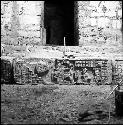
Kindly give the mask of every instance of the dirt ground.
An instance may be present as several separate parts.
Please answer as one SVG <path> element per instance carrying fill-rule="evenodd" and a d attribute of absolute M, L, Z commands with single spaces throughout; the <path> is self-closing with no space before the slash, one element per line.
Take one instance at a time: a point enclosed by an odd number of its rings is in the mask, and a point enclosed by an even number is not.
<path fill-rule="evenodd" d="M 1 124 L 123 124 L 123 118 L 120 118 L 115 116 L 115 107 L 114 102 L 115 104 L 114 94 L 111 95 L 107 101 L 102 98 L 106 97 L 111 90 L 110 86 L 102 85 L 98 86 L 80 85 L 43 85 L 39 84 L 41 85 L 1 85 Z M 110 120 L 109 117 L 109 108 L 110 110 Z"/>

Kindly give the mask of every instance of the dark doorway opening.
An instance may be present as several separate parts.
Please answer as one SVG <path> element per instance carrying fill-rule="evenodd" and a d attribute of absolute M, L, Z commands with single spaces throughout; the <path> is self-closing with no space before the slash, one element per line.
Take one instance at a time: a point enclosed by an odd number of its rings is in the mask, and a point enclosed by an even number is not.
<path fill-rule="evenodd" d="M 53 45 L 62 45 L 60 46 L 64 45 L 64 38 L 65 36 L 65 41 L 67 46 L 75 46 L 74 35 L 74 1 L 68 2 L 52 1 L 45 1 L 44 6 L 44 25 L 46 29 L 46 44 Z"/>

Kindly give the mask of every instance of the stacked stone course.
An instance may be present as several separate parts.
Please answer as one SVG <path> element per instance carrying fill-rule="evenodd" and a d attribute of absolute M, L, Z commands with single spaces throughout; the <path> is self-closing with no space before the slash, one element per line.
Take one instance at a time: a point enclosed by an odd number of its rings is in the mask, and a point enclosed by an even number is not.
<path fill-rule="evenodd" d="M 1 24 L 2 30 L 1 28 L 2 34 L 2 43 L 8 44 L 17 45 L 21 42 L 21 44 L 29 43 L 36 44 L 34 43 L 44 44 L 45 42 L 45 38 L 43 38 L 44 34 L 43 32 L 45 32 L 43 21 L 44 13 L 43 14 L 44 6 L 44 1 L 8 1 L 2 1 L 1 4 Z"/>

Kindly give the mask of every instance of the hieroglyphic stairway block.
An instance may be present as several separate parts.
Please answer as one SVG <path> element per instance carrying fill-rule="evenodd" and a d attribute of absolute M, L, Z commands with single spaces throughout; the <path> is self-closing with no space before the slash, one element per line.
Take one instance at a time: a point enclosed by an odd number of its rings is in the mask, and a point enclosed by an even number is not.
<path fill-rule="evenodd" d="M 14 78 L 16 82 L 16 83 L 21 84 L 41 84 L 43 83 L 42 76 L 46 75 L 44 74 L 45 72 L 45 71 L 49 70 L 48 69 L 47 65 L 41 64 L 44 62 L 45 62 L 47 61 L 41 58 L 28 58 L 26 59 L 19 59 L 14 62 Z M 43 75 L 41 76 L 37 76 L 39 75 L 36 73 L 35 73 L 34 69 L 35 70 L 36 67 L 36 71 L 42 73 Z M 47 72 L 45 73 L 47 74 Z"/>
<path fill-rule="evenodd" d="M 113 67 L 113 80 L 115 84 L 118 84 L 123 86 L 123 60 L 115 60 L 115 63 Z"/>
<path fill-rule="evenodd" d="M 106 84 L 111 84 L 112 80 L 112 70 L 111 61 L 107 60 L 97 59 L 86 59 L 82 60 L 57 60 L 55 61 L 55 65 L 54 74 L 52 76 L 52 81 L 57 83 L 60 84 L 95 84 L 99 85 Z"/>
<path fill-rule="evenodd" d="M 5 83 L 12 84 L 43 84 L 44 82 L 42 78 L 45 77 L 47 78 L 45 79 L 51 78 L 50 71 L 50 65 L 52 65 L 53 61 L 48 60 L 50 59 L 38 58 L 16 58 L 6 57 L 2 57 L 1 60 L 1 82 L 7 84 Z M 38 72 L 35 72 L 35 68 L 36 70 Z"/>

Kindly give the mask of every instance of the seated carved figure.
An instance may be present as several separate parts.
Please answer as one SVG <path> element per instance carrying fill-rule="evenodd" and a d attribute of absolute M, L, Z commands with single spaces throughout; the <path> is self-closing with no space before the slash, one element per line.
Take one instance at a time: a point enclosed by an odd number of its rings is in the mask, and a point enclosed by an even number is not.
<path fill-rule="evenodd" d="M 85 67 L 84 71 L 84 75 L 82 76 L 84 76 L 84 80 L 89 83 L 94 81 L 94 75 L 91 70 L 87 70 Z"/>

